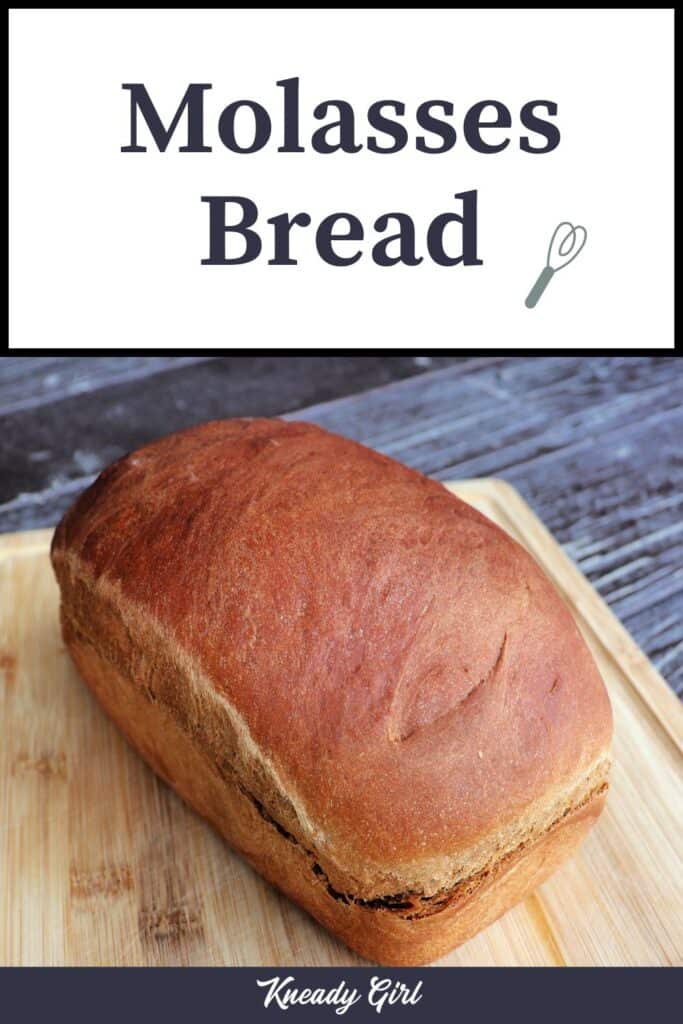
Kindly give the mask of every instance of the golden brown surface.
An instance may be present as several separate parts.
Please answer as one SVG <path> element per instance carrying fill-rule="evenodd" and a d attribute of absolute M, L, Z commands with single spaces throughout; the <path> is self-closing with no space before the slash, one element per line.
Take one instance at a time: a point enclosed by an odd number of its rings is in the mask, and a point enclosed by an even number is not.
<path fill-rule="evenodd" d="M 575 817 L 587 822 L 601 802 L 612 719 L 602 682 L 566 608 L 531 558 L 494 525 L 432 481 L 368 450 L 308 425 L 256 420 L 208 424 L 144 448 L 106 471 L 59 526 L 52 552 L 63 593 L 67 637 L 91 686 L 99 693 L 85 650 L 106 662 L 124 687 L 142 692 L 153 711 L 148 734 L 163 733 L 167 716 L 217 768 L 227 790 L 234 785 L 282 844 L 310 852 L 313 860 L 297 885 L 252 852 L 255 865 L 357 949 L 379 949 L 389 961 L 436 955 L 496 916 L 529 888 L 534 848 L 566 852 Z M 184 794 L 241 849 L 239 839 L 185 787 Z M 138 747 L 137 717 L 110 711 Z M 182 756 L 169 741 L 164 744 L 173 785 Z M 432 909 L 445 900 L 435 915 L 415 917 L 422 900 Z M 471 880 L 478 892 L 462 903 L 462 884 Z M 525 862 L 514 870 L 519 891 L 502 877 Z"/>

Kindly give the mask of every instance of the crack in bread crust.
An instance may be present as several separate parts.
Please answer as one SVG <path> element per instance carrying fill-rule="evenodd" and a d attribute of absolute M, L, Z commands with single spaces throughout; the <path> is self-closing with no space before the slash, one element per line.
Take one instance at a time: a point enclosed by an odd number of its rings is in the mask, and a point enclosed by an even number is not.
<path fill-rule="evenodd" d="M 331 885 L 327 876 L 315 859 L 315 855 L 311 850 L 301 847 L 307 857 L 312 861 L 311 870 L 323 882 L 330 897 L 346 904 L 353 904 L 374 911 L 384 911 L 397 914 L 407 920 L 416 920 L 439 913 L 454 903 L 473 896 L 478 888 L 488 879 L 492 872 L 498 872 L 512 859 L 520 854 L 530 843 L 522 842 L 493 864 L 471 876 L 458 882 L 455 886 L 430 894 L 410 891 L 366 899 L 352 893 L 338 891 Z M 593 801 L 605 795 L 610 785 L 605 780 L 597 786 L 576 805 L 567 807 L 561 815 L 541 835 L 533 837 L 530 842 L 537 842 L 547 837 L 571 814 L 587 806 Z M 289 842 L 301 846 L 295 836 L 283 828 L 281 824 L 268 813 L 260 802 L 247 790 L 237 782 L 239 789 L 255 806 L 261 817 Z"/>
<path fill-rule="evenodd" d="M 465 705 L 474 697 L 481 688 L 491 683 L 501 669 L 508 639 L 508 629 L 504 633 L 495 661 L 489 671 L 480 679 L 472 685 L 471 689 L 452 706 L 443 711 L 434 718 L 418 725 L 401 734 L 398 738 L 400 742 L 406 742 L 421 731 L 439 724 L 443 724 L 449 718 L 460 712 Z"/>

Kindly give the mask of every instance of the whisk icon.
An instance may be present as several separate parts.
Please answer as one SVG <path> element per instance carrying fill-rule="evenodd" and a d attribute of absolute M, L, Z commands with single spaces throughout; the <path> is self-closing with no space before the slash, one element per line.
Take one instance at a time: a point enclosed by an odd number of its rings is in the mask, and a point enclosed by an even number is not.
<path fill-rule="evenodd" d="M 534 308 L 556 271 L 564 268 L 576 258 L 585 245 L 587 234 L 586 228 L 580 225 L 575 226 L 568 222 L 561 222 L 554 230 L 548 250 L 546 264 L 534 284 L 525 301 L 526 308 Z M 564 227 L 568 230 L 558 242 L 558 236 Z"/>

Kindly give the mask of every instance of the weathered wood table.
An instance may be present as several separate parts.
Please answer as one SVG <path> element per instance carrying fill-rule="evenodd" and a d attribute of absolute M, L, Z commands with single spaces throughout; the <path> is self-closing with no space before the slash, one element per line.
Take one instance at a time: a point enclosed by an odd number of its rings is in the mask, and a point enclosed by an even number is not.
<path fill-rule="evenodd" d="M 440 479 L 498 475 L 514 485 L 542 518 L 676 691 L 683 692 L 683 365 L 674 358 L 593 357 L 471 358 L 444 357 L 251 357 L 6 358 L 0 364 L 0 532 L 54 525 L 62 512 L 103 466 L 132 448 L 159 435 L 205 420 L 224 416 L 281 414 L 312 420 L 387 453 Z"/>

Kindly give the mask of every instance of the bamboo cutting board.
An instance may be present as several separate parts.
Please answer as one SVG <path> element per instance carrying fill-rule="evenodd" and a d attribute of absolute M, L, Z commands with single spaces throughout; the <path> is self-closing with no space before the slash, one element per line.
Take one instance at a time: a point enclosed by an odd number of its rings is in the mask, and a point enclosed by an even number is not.
<path fill-rule="evenodd" d="M 129 750 L 80 680 L 61 641 L 58 623 L 58 593 L 47 557 L 51 530 L 0 536 L 0 965 L 352 965 L 364 963 L 256 875 Z M 534 894 L 492 926 L 438 963 L 445 965 L 646 965 L 683 964 L 683 781 L 682 776 L 683 712 L 676 698 L 592 588 L 513 489 L 496 479 L 450 484 L 452 490 L 490 516 L 531 551 L 569 602 L 608 685 L 615 715 L 615 763 L 606 811 L 579 853 Z"/>

